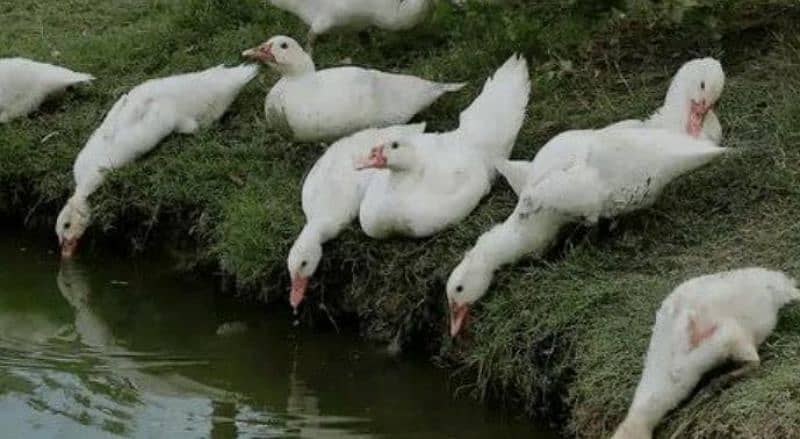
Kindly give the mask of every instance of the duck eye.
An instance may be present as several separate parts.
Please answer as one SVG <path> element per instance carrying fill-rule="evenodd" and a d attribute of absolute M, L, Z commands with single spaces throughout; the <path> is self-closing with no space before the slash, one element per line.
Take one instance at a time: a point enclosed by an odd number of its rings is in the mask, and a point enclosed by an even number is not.
<path fill-rule="evenodd" d="M 463 292 L 463 288 L 464 289 L 462 285 L 458 285 L 460 286 L 457 286 L 455 290 L 456 290 L 457 293 L 459 293 Z"/>
<path fill-rule="evenodd" d="M 280 48 L 286 50 L 284 49 L 288 49 L 288 43 L 284 42 L 280 44 Z"/>
<path fill-rule="evenodd" d="M 301 262 L 301 267 L 306 267 L 308 263 L 307 264 L 307 260 L 306 262 L 305 260 Z"/>
<path fill-rule="evenodd" d="M 701 90 L 705 90 L 705 81 L 701 81 L 701 82 L 700 86 Z"/>
<path fill-rule="evenodd" d="M 391 148 L 394 149 L 398 149 L 399 147 L 399 146 L 398 142 L 394 142 L 391 144 Z"/>
<path fill-rule="evenodd" d="M 64 224 L 64 229 L 70 229 L 71 225 L 71 224 L 72 223 L 68 222 Z"/>

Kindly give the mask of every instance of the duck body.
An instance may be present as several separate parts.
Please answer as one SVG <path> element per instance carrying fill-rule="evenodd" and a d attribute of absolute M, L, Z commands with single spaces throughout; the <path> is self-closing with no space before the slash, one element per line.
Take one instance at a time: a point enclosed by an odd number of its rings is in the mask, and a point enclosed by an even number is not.
<path fill-rule="evenodd" d="M 265 104 L 265 111 L 268 123 L 274 128 L 288 130 L 299 141 L 317 141 L 337 139 L 361 130 L 407 123 L 415 114 L 429 106 L 445 93 L 460 90 L 464 84 L 438 83 L 407 75 L 394 74 L 356 67 L 339 67 L 293 76 L 285 76 L 278 81 L 268 94 Z"/>
<path fill-rule="evenodd" d="M 433 7 L 433 0 L 269 0 L 272 5 L 285 10 L 297 16 L 310 27 L 310 36 L 312 40 L 317 35 L 321 35 L 336 29 L 348 28 L 358 30 L 373 26 L 386 30 L 395 31 L 410 29 L 418 24 L 428 16 Z"/>
<path fill-rule="evenodd" d="M 292 282 L 290 297 L 290 304 L 296 309 L 304 299 L 309 280 L 317 270 L 323 253 L 322 245 L 337 236 L 358 216 L 360 206 L 368 186 L 377 174 L 387 172 L 380 170 L 356 170 L 358 158 L 368 153 L 373 146 L 387 138 L 407 136 L 423 132 L 426 124 L 415 124 L 376 129 L 368 129 L 340 140 L 330 146 L 310 170 L 303 184 L 302 193 L 302 208 L 306 218 L 306 224 L 294 242 L 287 259 L 287 266 Z"/>
<path fill-rule="evenodd" d="M 540 256 L 548 249 L 564 225 L 575 222 L 594 224 L 601 218 L 609 218 L 651 206 L 667 185 L 681 175 L 700 167 L 727 151 L 709 141 L 670 131 L 642 128 L 611 129 L 568 131 L 557 136 L 540 149 L 533 161 L 506 161 L 498 165 L 498 171 L 504 176 L 519 198 L 515 209 L 505 222 L 495 226 L 481 236 L 450 275 L 446 291 L 451 310 L 451 335 L 457 335 L 465 322 L 469 307 L 487 293 L 496 270 L 529 254 Z"/>
<path fill-rule="evenodd" d="M 459 129 L 443 134 L 428 133 L 395 140 L 383 149 L 381 154 L 387 154 L 388 172 L 377 175 L 370 183 L 361 206 L 359 217 L 362 228 L 369 237 L 381 239 L 396 235 L 418 238 L 432 235 L 464 219 L 490 190 L 494 180 L 496 163 L 508 159 L 523 121 L 530 91 L 530 83 L 526 60 L 515 55 L 505 63 L 486 84 L 480 96 L 461 114 Z M 397 157 L 398 165 L 392 165 L 393 157 Z"/>
<path fill-rule="evenodd" d="M 368 236 L 378 239 L 400 236 L 419 238 L 432 235 L 465 218 L 491 189 L 494 173 L 491 163 L 487 163 L 481 153 L 450 141 L 453 136 L 432 134 L 419 136 L 413 141 L 426 158 L 424 163 L 418 168 L 404 172 L 384 172 L 375 176 L 366 191 L 359 215 L 361 227 Z"/>
<path fill-rule="evenodd" d="M 192 134 L 218 120 L 232 103 L 242 87 L 255 77 L 258 69 L 254 66 L 244 66 L 229 68 L 219 66 L 204 71 L 151 80 L 136 87 L 117 101 L 77 157 L 74 167 L 76 191 L 87 197 L 97 188 L 105 172 L 122 167 L 151 150 L 167 136 L 172 133 Z"/>
<path fill-rule="evenodd" d="M 776 326 L 778 310 L 789 302 L 800 300 L 800 294 L 794 280 L 782 273 L 761 268 L 746 268 L 694 278 L 680 285 L 665 299 L 656 315 L 643 373 L 627 417 L 615 434 L 614 439 L 634 439 L 651 438 L 653 430 L 664 416 L 690 395 L 704 374 L 726 362 L 733 361 L 753 367 L 759 364 L 758 346 L 770 335 Z"/>
<path fill-rule="evenodd" d="M 21 58 L 0 59 L 0 123 L 5 123 L 13 119 L 27 115 L 36 110 L 49 97 L 64 91 L 71 86 L 92 81 L 94 77 L 88 74 L 75 72 L 65 68 Z"/>
<path fill-rule="evenodd" d="M 524 206 L 523 212 L 533 213 L 541 209 L 551 209 L 572 219 L 581 218 L 592 224 L 602 217 L 609 218 L 651 206 L 669 183 L 679 176 L 705 164 L 726 151 L 709 141 L 697 140 L 683 134 L 661 129 L 631 128 L 620 130 L 589 130 L 569 131 L 556 136 L 539 151 L 532 163 L 512 162 L 501 165 L 501 170 L 520 195 L 520 204 Z M 523 170 L 515 175 L 509 169 L 514 167 Z"/>
<path fill-rule="evenodd" d="M 204 71 L 151 80 L 136 87 L 117 101 L 81 150 L 74 164 L 75 192 L 59 214 L 56 224 L 56 232 L 62 247 L 62 256 L 71 256 L 78 240 L 88 225 L 90 214 L 88 198 L 102 184 L 108 171 L 120 168 L 152 150 L 166 137 L 173 132 L 188 134 L 194 133 L 220 118 L 241 90 L 257 73 L 257 66 L 242 66 L 231 68 L 219 66 Z"/>
<path fill-rule="evenodd" d="M 355 165 L 358 159 L 368 153 L 373 146 L 388 137 L 412 135 L 422 133 L 425 128 L 424 124 L 397 126 L 380 129 L 368 129 L 341 140 L 331 145 L 311 169 L 304 182 L 302 192 L 302 206 L 308 224 L 321 224 L 318 228 L 327 230 L 327 233 L 322 233 L 324 242 L 334 237 L 344 228 L 357 218 L 360 206 L 369 185 L 375 178 L 376 174 L 386 174 L 386 171 L 376 170 L 357 170 Z"/>

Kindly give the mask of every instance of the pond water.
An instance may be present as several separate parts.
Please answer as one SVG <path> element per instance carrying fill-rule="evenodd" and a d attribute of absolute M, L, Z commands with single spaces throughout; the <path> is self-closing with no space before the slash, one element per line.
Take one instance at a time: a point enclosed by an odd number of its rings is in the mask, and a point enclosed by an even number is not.
<path fill-rule="evenodd" d="M 105 256 L 88 257 L 79 262 L 61 265 L 56 254 L 42 243 L 17 236 L 0 236 L 0 437 L 7 438 L 236 438 L 276 437 L 285 438 L 553 438 L 531 424 L 491 410 L 469 400 L 453 400 L 447 372 L 436 369 L 423 360 L 389 358 L 381 349 L 347 334 L 320 334 L 292 326 L 289 312 L 270 312 L 215 293 L 208 280 L 193 280 L 176 276 L 169 262 L 148 257 L 136 261 Z"/>

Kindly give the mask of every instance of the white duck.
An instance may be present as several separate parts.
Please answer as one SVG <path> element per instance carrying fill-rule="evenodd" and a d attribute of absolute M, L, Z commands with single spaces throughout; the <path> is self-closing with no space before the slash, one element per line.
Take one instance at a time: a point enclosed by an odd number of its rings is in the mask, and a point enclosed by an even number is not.
<path fill-rule="evenodd" d="M 151 80 L 136 87 L 117 101 L 79 154 L 74 165 L 75 191 L 57 218 L 56 229 L 64 258 L 71 256 L 90 221 L 88 198 L 101 185 L 107 172 L 124 166 L 156 147 L 165 137 L 174 132 L 185 134 L 194 133 L 219 119 L 228 108 L 243 87 L 257 75 L 257 66 L 242 66 L 231 68 L 219 66 L 204 71 Z"/>
<path fill-rule="evenodd" d="M 712 58 L 703 58 L 689 61 L 680 68 L 672 80 L 663 105 L 651 116 L 646 120 L 627 120 L 611 125 L 606 129 L 639 127 L 654 128 L 661 128 L 686 133 L 695 137 L 702 137 L 718 144 L 722 141 L 722 127 L 714 109 L 723 92 L 725 81 L 725 75 L 720 62 Z"/>
<path fill-rule="evenodd" d="M 27 115 L 36 110 L 48 97 L 61 92 L 71 86 L 92 81 L 94 77 L 88 74 L 75 72 L 65 68 L 21 58 L 0 59 L 0 123 L 6 123 L 13 119 Z"/>
<path fill-rule="evenodd" d="M 432 9 L 435 0 L 270 0 L 271 4 L 296 15 L 310 27 L 308 34 L 308 45 L 310 49 L 318 36 L 339 28 L 361 29 L 372 26 L 391 31 L 407 30 L 417 25 L 427 17 Z"/>
<path fill-rule="evenodd" d="M 388 138 L 404 137 L 423 132 L 426 124 L 418 124 L 377 129 L 368 129 L 341 140 L 331 145 L 311 169 L 304 181 L 302 192 L 302 205 L 306 220 L 306 224 L 294 243 L 288 257 L 287 264 L 292 283 L 290 303 L 293 308 L 297 308 L 304 298 L 310 277 L 316 272 L 323 252 L 321 245 L 334 238 L 358 216 L 359 208 L 367 186 L 374 174 L 381 171 L 359 171 L 355 169 L 356 160 L 367 154 L 374 145 Z"/>
<path fill-rule="evenodd" d="M 465 84 L 436 83 L 407 75 L 393 74 L 356 67 L 339 67 L 316 71 L 313 60 L 294 39 L 284 36 L 276 36 L 260 46 L 243 52 L 243 56 L 268 64 L 283 76 L 273 87 L 266 98 L 265 107 L 266 118 L 270 125 L 276 128 L 287 128 L 296 139 L 303 141 L 334 140 L 367 128 L 376 128 L 407 123 L 414 115 L 430 105 L 445 93 L 460 90 Z"/>
<path fill-rule="evenodd" d="M 470 306 L 487 292 L 495 271 L 504 265 L 512 263 L 529 253 L 540 255 L 547 249 L 563 225 L 578 221 L 594 224 L 601 217 L 608 218 L 650 206 L 654 203 L 666 185 L 681 175 L 700 167 L 727 150 L 708 141 L 661 129 L 620 128 L 613 130 L 581 130 L 562 133 L 543 146 L 532 162 L 507 161 L 498 168 L 518 195 L 520 200 L 510 217 L 484 234 L 451 274 L 447 284 L 447 295 L 451 311 L 451 333 L 454 337 L 462 328 Z"/>
<path fill-rule="evenodd" d="M 431 133 L 395 137 L 374 148 L 361 167 L 386 169 L 390 171 L 375 176 L 368 187 L 358 215 L 365 234 L 377 239 L 400 235 L 418 238 L 432 235 L 464 219 L 490 190 L 495 176 L 495 166 L 509 157 L 525 117 L 530 91 L 530 81 L 526 59 L 514 55 L 486 83 L 481 94 L 460 116 L 460 124 L 457 130 L 446 133 Z"/>
<path fill-rule="evenodd" d="M 743 364 L 741 368 L 730 373 L 726 378 L 738 377 L 760 365 L 757 348 L 770 335 L 776 326 L 778 309 L 790 302 L 800 300 L 800 294 L 794 280 L 779 272 L 758 268 L 748 268 L 698 277 L 681 284 L 664 300 L 657 314 L 641 380 L 636 390 L 634 399 L 626 418 L 616 431 L 613 439 L 649 439 L 660 420 L 691 393 L 705 373 L 730 360 Z"/>

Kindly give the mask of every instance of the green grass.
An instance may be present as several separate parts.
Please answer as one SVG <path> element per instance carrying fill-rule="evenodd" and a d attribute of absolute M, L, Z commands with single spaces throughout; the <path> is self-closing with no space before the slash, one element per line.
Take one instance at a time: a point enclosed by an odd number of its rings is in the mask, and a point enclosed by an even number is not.
<path fill-rule="evenodd" d="M 625 412 L 638 378 L 655 310 L 664 296 L 682 280 L 699 274 L 750 265 L 764 265 L 800 275 L 800 188 L 800 4 L 793 0 L 704 0 L 689 8 L 683 1 L 543 1 L 517 1 L 504 8 L 474 5 L 462 11 L 442 3 L 431 21 L 410 33 L 327 36 L 316 49 L 318 66 L 329 66 L 348 56 L 358 64 L 422 75 L 436 80 L 471 81 L 466 91 L 445 97 L 420 116 L 433 130 L 455 127 L 459 112 L 475 97 L 484 79 L 514 51 L 522 51 L 531 63 L 534 87 L 529 113 L 513 156 L 529 159 L 546 140 L 565 129 L 596 127 L 625 118 L 644 116 L 657 107 L 676 68 L 692 56 L 712 55 L 721 58 L 729 79 L 720 109 L 727 145 L 740 151 L 674 184 L 652 209 L 623 218 L 614 231 L 574 229 L 542 262 L 529 258 L 502 271 L 476 313 L 469 337 L 454 344 L 445 335 L 444 283 L 450 270 L 484 230 L 507 217 L 516 202 L 509 188 L 501 183 L 466 222 L 428 240 L 369 241 L 354 226 L 326 247 L 325 259 L 311 289 L 311 305 L 323 299 L 332 317 L 356 316 L 363 335 L 426 350 L 457 369 L 475 395 L 496 398 L 558 422 L 572 436 L 597 437 L 609 434 Z M 99 81 L 49 104 L 34 116 L 0 128 L 0 210 L 47 234 L 70 189 L 72 160 L 119 94 L 149 78 L 237 62 L 239 53 L 273 34 L 306 35 L 300 22 L 255 0 L 33 1 L 0 4 L 0 56 L 19 55 L 57 63 L 95 74 Z M 288 283 L 283 260 L 303 221 L 298 199 L 301 178 L 322 151 L 320 146 L 295 144 L 266 129 L 262 114 L 263 97 L 276 76 L 266 72 L 243 93 L 220 124 L 196 137 L 173 136 L 144 160 L 113 174 L 92 200 L 97 215 L 83 250 L 112 241 L 134 251 L 152 247 L 191 249 L 187 261 L 234 277 L 241 292 L 285 306 Z M 715 395 L 702 392 L 669 416 L 658 434 L 664 438 L 681 429 L 685 437 L 800 437 L 800 309 L 786 310 L 778 329 L 762 348 L 763 366 L 756 374 Z M 307 306 L 306 315 L 328 319 L 317 307 Z"/>

